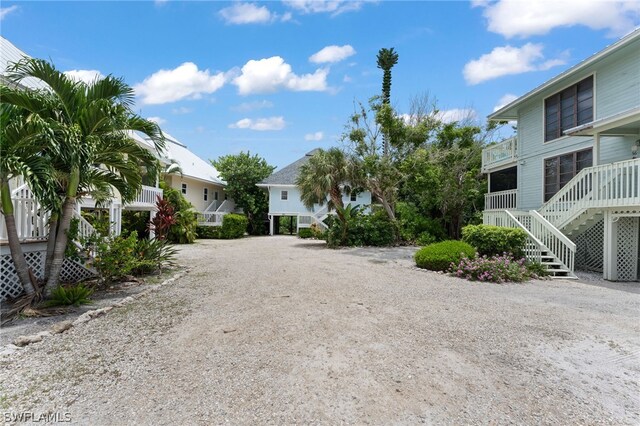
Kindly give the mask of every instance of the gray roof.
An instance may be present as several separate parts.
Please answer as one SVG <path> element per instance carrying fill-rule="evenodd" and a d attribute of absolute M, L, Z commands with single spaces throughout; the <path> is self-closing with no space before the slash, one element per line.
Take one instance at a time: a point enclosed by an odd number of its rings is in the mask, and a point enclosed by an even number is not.
<path fill-rule="evenodd" d="M 0 36 L 0 79 L 6 83 L 8 83 L 4 77 L 7 73 L 8 68 L 12 66 L 14 63 L 19 61 L 24 58 L 29 58 L 29 56 L 6 39 Z M 49 87 L 47 84 L 40 80 L 29 76 L 21 81 L 21 86 L 32 89 L 48 89 Z"/>
<path fill-rule="evenodd" d="M 274 173 L 258 184 L 261 185 L 296 185 L 296 180 L 299 174 L 299 170 L 302 165 L 308 162 L 309 158 L 319 150 L 318 148 L 309 152 L 303 157 L 290 164 L 278 171 Z"/>

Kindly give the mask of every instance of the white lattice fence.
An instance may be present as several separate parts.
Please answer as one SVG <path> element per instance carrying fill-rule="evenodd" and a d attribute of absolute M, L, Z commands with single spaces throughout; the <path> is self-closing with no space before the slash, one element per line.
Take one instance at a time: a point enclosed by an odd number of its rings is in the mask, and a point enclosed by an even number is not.
<path fill-rule="evenodd" d="M 574 241 L 576 244 L 576 256 L 575 260 L 577 269 L 590 271 L 603 272 L 603 255 L 604 233 L 604 218 L 593 224 L 590 228 L 576 237 Z"/>
<path fill-rule="evenodd" d="M 17 297 L 22 293 L 22 287 L 20 283 L 10 254 L 2 254 L 0 257 L 0 301 Z M 95 276 L 94 272 L 86 268 L 81 264 L 65 258 L 61 273 L 61 282 L 77 282 Z M 42 278 L 44 274 L 44 268 L 46 252 L 46 247 L 35 249 L 25 249 L 25 257 L 27 262 L 32 269 L 37 278 Z"/>
<path fill-rule="evenodd" d="M 617 223 L 618 229 L 618 240 L 617 263 L 618 280 L 623 281 L 634 281 L 638 279 L 638 249 L 639 241 L 638 224 L 640 219 L 636 217 L 620 217 Z"/>

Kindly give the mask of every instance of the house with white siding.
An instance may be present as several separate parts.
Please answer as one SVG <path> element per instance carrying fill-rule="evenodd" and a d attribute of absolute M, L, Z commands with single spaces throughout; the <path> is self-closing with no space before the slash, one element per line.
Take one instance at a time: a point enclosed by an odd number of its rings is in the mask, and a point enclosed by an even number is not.
<path fill-rule="evenodd" d="M 323 206 L 315 205 L 310 209 L 305 206 L 301 200 L 300 191 L 296 184 L 300 169 L 317 150 L 312 150 L 299 159 L 276 172 L 258 184 L 268 192 L 269 200 L 269 211 L 268 216 L 270 224 L 270 235 L 276 235 L 279 231 L 281 220 L 296 218 L 296 230 L 310 227 L 313 223 L 326 230 L 325 220 L 329 214 L 327 202 Z M 358 193 L 343 194 L 343 202 L 345 206 L 349 204 L 356 206 L 368 207 L 372 203 L 371 192 L 366 191 Z"/>
<path fill-rule="evenodd" d="M 527 250 L 529 257 L 547 264 L 556 276 L 573 277 L 575 268 L 601 272 L 606 280 L 637 281 L 640 275 L 640 160 L 638 156 L 640 141 L 640 30 L 636 30 L 618 41 L 553 78 L 490 115 L 490 121 L 517 121 L 517 134 L 512 138 L 485 148 L 483 152 L 483 171 L 488 177 L 488 192 L 485 199 L 484 223 L 521 228 L 529 235 Z"/>

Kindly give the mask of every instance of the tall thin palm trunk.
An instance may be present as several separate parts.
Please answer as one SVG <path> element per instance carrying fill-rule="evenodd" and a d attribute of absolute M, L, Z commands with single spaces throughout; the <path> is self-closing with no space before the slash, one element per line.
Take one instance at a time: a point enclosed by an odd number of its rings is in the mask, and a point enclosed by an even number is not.
<path fill-rule="evenodd" d="M 1 193 L 2 206 L 2 210 L 5 220 L 10 251 L 16 272 L 25 293 L 30 296 L 36 293 L 35 283 L 32 282 L 32 276 L 19 240 L 15 221 L 13 203 L 11 199 L 10 189 L 7 182 L 3 182 L 0 189 Z"/>
<path fill-rule="evenodd" d="M 59 213 L 52 213 L 49 222 L 49 230 L 47 246 L 45 265 L 45 269 L 44 276 L 45 280 L 50 276 L 51 266 L 56 240 L 59 221 Z"/>

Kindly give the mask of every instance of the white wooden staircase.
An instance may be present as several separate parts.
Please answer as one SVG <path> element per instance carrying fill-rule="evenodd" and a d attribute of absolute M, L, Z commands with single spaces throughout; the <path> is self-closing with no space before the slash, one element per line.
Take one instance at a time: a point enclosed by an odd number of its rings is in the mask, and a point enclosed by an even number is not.
<path fill-rule="evenodd" d="M 298 214 L 297 221 L 298 232 L 300 228 L 307 228 L 314 224 L 324 231 L 328 230 L 328 226 L 323 222 L 329 216 L 328 204 L 325 204 L 322 208 L 317 211 L 310 214 Z"/>
<path fill-rule="evenodd" d="M 527 212 L 514 210 L 484 211 L 484 223 L 523 229 L 528 234 L 527 251 L 527 258 L 543 263 L 554 277 L 575 278 L 574 272 L 576 246 L 571 239 L 587 231 L 603 217 L 603 209 L 640 206 L 640 159 L 635 159 L 586 168 L 581 171 L 537 211 L 533 210 Z"/>

